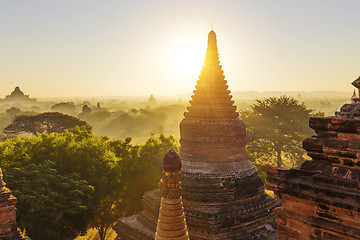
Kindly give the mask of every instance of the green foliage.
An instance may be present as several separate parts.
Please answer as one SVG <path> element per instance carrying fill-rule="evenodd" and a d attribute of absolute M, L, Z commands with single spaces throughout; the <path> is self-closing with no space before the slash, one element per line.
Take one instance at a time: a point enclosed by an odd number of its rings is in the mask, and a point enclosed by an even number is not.
<path fill-rule="evenodd" d="M 288 167 L 297 166 L 305 160 L 305 152 L 302 148 L 302 140 L 311 135 L 313 131 L 308 127 L 309 118 L 313 110 L 308 108 L 304 103 L 299 103 L 293 98 L 285 96 L 279 97 L 272 97 L 262 100 L 256 100 L 256 103 L 251 106 L 250 110 L 241 112 L 241 117 L 247 125 L 247 150 L 249 158 L 258 168 L 261 175 L 265 176 L 266 166 Z"/>
<path fill-rule="evenodd" d="M 169 149 L 174 149 L 179 150 L 179 145 L 173 136 L 166 137 L 162 134 L 157 138 L 153 135 L 148 139 L 144 145 L 131 145 L 131 138 L 126 138 L 125 141 L 119 140 L 110 141 L 109 144 L 111 149 L 119 159 L 119 164 L 121 171 L 120 183 L 117 188 L 104 199 L 98 206 L 97 212 L 93 226 L 97 228 L 101 239 L 105 239 L 107 232 L 117 218 L 124 216 L 131 215 L 141 210 L 141 199 L 145 192 L 154 189 L 157 185 L 161 177 L 162 168 L 161 166 L 162 158 Z"/>
<path fill-rule="evenodd" d="M 20 222 L 20 226 L 26 228 L 31 236 L 44 236 L 39 239 L 55 239 L 56 236 L 55 231 L 60 236 L 76 235 L 80 231 L 84 231 L 92 218 L 97 205 L 108 193 L 111 189 L 113 182 L 120 181 L 116 178 L 118 170 L 116 166 L 117 159 L 114 154 L 109 149 L 107 144 L 109 139 L 105 137 L 98 137 L 84 128 L 76 127 L 72 132 L 68 131 L 61 133 L 41 134 L 36 137 L 7 139 L 0 147 L 0 166 L 13 174 L 14 178 L 4 177 L 10 187 L 14 184 L 14 195 L 19 198 L 19 210 L 18 217 L 25 220 Z M 60 196 L 66 199 L 62 203 L 65 208 L 71 209 L 73 204 L 66 196 L 67 193 L 71 196 L 73 191 L 77 192 L 81 190 L 75 183 L 76 180 L 80 180 L 94 190 L 89 195 L 88 193 L 86 202 L 78 201 L 79 205 L 86 205 L 86 211 L 70 214 L 67 218 L 70 222 L 74 219 L 79 219 L 73 224 L 79 224 L 71 228 L 69 221 L 59 222 L 59 224 L 63 224 L 64 228 L 52 227 L 47 233 L 47 228 L 37 228 L 37 223 L 42 219 L 47 219 L 51 216 L 50 211 L 37 212 L 39 218 L 36 222 L 33 218 L 22 217 L 29 205 L 27 201 L 24 202 L 23 193 L 28 193 L 27 185 L 32 186 L 37 186 L 37 182 L 42 180 L 44 185 L 51 174 L 59 178 L 59 176 L 73 176 L 74 173 L 80 178 L 72 181 L 64 182 L 68 187 L 68 192 L 61 188 L 54 185 L 56 194 L 51 194 L 50 189 L 48 192 L 38 193 L 34 192 L 35 196 L 43 196 L 55 202 L 46 202 L 40 197 L 38 201 L 33 200 L 35 205 L 41 205 L 45 203 L 51 208 L 55 208 L 54 204 L 61 201 L 55 196 Z M 35 171 L 37 167 L 43 170 L 48 167 L 48 173 L 39 174 L 34 179 L 27 175 L 28 185 L 14 183 L 14 179 L 23 178 L 21 171 Z M 21 169 L 18 171 L 11 171 L 15 169 Z M 54 165 L 49 166 L 49 162 Z M 24 224 L 29 221 L 30 223 Z"/>
<path fill-rule="evenodd" d="M 140 211 L 141 206 L 141 198 L 145 191 L 155 188 L 160 178 L 161 172 L 161 160 L 166 152 L 171 148 L 179 149 L 175 138 L 161 135 L 158 138 L 152 135 L 144 145 L 135 145 L 131 143 L 131 138 L 111 141 L 108 137 L 99 137 L 84 128 L 75 127 L 73 130 L 60 133 L 43 133 L 31 138 L 15 138 L 6 140 L 0 147 L 0 167 L 4 169 L 5 180 L 18 198 L 18 213 L 19 227 L 27 229 L 29 235 L 35 239 L 70 239 L 90 226 L 97 228 L 102 240 L 106 235 L 107 231 L 111 228 L 117 218 Z"/>
<path fill-rule="evenodd" d="M 158 139 L 153 135 L 147 140 L 145 144 L 139 147 L 139 151 L 137 156 L 131 159 L 124 158 L 123 164 L 123 181 L 127 183 L 126 187 L 126 196 L 123 203 L 127 206 L 126 212 L 130 215 L 141 210 L 141 198 L 144 193 L 157 187 L 157 185 L 161 177 L 162 169 L 162 160 L 167 151 L 170 149 L 180 150 L 176 140 L 172 136 L 166 137 L 161 133 Z"/>
<path fill-rule="evenodd" d="M 8 186 L 13 190 L 13 194 L 18 197 L 18 206 L 17 219 L 19 226 L 28 230 L 33 239 L 72 239 L 76 236 L 78 232 L 86 230 L 89 200 L 94 190 L 92 186 L 88 185 L 86 181 L 81 179 L 77 173 L 62 175 L 55 168 L 54 162 L 50 161 L 44 161 L 44 163 L 38 164 L 30 164 L 18 167 L 5 167 L 4 172 Z"/>

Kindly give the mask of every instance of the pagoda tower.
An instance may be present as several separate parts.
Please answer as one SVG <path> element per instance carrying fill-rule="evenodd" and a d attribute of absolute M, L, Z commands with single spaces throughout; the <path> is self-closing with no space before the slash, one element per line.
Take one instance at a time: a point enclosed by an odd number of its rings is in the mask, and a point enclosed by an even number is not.
<path fill-rule="evenodd" d="M 162 178 L 161 182 L 162 188 L 161 192 L 162 194 L 158 220 L 157 227 L 155 235 L 155 240 L 189 240 L 189 237 L 185 219 L 183 204 L 181 194 L 181 175 L 180 171 L 181 167 L 181 161 L 179 157 L 173 149 L 168 151 L 164 158 L 163 163 L 163 169 Z"/>
<path fill-rule="evenodd" d="M 182 191 L 183 201 L 190 240 L 213 240 L 272 239 L 276 238 L 276 215 L 271 210 L 279 205 L 277 200 L 268 196 L 264 191 L 264 186 L 253 164 L 247 159 L 245 150 L 246 140 L 246 126 L 239 118 L 220 64 L 218 52 L 216 35 L 214 31 L 210 31 L 208 35 L 208 45 L 204 64 L 187 111 L 184 115 L 185 117 L 180 124 L 181 147 L 180 156 L 182 163 Z M 154 209 L 159 209 L 160 201 L 160 193 L 158 189 L 145 194 L 143 198 L 144 211 L 136 216 L 120 219 L 114 228 L 123 239 L 137 239 L 150 240 L 155 231 L 158 213 Z"/>
<path fill-rule="evenodd" d="M 205 61 L 190 104 L 184 118 L 180 124 L 181 148 L 180 155 L 182 162 L 183 197 L 189 230 L 190 238 L 195 240 L 199 239 L 254 239 L 272 236 L 276 228 L 275 214 L 271 211 L 279 203 L 264 193 L 264 186 L 253 164 L 247 159 L 245 150 L 246 140 L 246 126 L 239 118 L 232 100 L 219 58 L 215 31 L 211 31 L 208 35 L 208 44 Z"/>

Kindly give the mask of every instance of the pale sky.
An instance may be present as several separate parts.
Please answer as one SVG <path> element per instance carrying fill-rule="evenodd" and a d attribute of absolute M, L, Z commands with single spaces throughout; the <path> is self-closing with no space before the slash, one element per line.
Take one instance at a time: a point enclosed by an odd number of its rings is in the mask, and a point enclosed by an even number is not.
<path fill-rule="evenodd" d="M 254 90 L 307 91 L 324 90 L 347 91 L 352 92 L 351 82 L 360 75 L 360 13 L 360 0 L 215 0 L 198 1 L 194 0 L 133 0 L 129 1 L 113 0 L 0 0 L 0 99 L 11 92 L 16 85 L 32 97 L 117 96 L 137 96 L 144 95 L 167 96 L 188 93 L 193 90 L 204 60 L 208 33 L 212 23 L 217 34 L 220 61 L 232 92 Z"/>

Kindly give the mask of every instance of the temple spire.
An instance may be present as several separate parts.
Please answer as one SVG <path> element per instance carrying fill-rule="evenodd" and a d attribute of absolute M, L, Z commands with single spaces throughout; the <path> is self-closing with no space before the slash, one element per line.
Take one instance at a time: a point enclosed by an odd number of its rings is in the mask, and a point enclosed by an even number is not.
<path fill-rule="evenodd" d="M 163 160 L 163 166 L 162 181 L 161 179 L 162 187 L 161 192 L 162 194 L 159 215 L 155 236 L 155 240 L 189 240 L 189 237 L 186 223 L 181 194 L 181 176 L 180 172 L 181 166 L 181 162 L 180 158 L 175 151 L 171 148 L 166 154 Z"/>
<path fill-rule="evenodd" d="M 353 94 L 351 98 L 351 102 L 355 102 L 355 100 L 357 97 L 355 89 L 354 88 Z"/>
<path fill-rule="evenodd" d="M 220 64 L 218 53 L 217 44 L 216 33 L 212 30 L 211 30 L 208 35 L 208 43 L 205 61 L 204 63 L 205 63 L 204 67 L 207 69 L 214 67 L 215 67 Z M 220 68 L 221 70 L 221 65 Z"/>
<path fill-rule="evenodd" d="M 217 43 L 216 33 L 212 30 L 208 33 L 208 41 L 206 54 L 204 64 L 200 73 L 199 79 L 195 87 L 194 94 L 190 102 L 191 106 L 188 108 L 189 112 L 185 113 L 185 118 L 237 118 L 238 114 L 236 108 L 233 104 L 232 97 L 228 88 L 227 82 L 223 73 L 222 67 L 220 64 Z"/>

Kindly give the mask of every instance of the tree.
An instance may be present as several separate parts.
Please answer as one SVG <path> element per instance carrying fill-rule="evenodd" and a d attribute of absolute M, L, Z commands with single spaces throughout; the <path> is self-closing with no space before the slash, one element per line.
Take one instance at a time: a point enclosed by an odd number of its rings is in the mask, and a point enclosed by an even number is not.
<path fill-rule="evenodd" d="M 109 142 L 110 147 L 115 154 L 119 159 L 118 166 L 121 171 L 121 175 L 119 184 L 115 184 L 112 191 L 98 206 L 93 225 L 98 231 L 101 240 L 104 240 L 107 232 L 114 224 L 117 219 L 121 217 L 131 215 L 137 213 L 141 210 L 141 199 L 145 192 L 156 188 L 161 176 L 162 169 L 161 164 L 163 157 L 168 150 L 173 148 L 179 150 L 179 145 L 173 136 L 166 137 L 161 133 L 159 137 L 151 136 L 144 145 L 131 145 L 131 137 L 124 140 L 115 140 Z"/>
<path fill-rule="evenodd" d="M 292 97 L 284 96 L 279 97 L 272 97 L 262 100 L 258 100 L 252 105 L 248 111 L 242 111 L 240 118 L 243 119 L 247 127 L 247 150 L 250 160 L 259 167 L 266 165 L 271 165 L 279 167 L 290 165 L 294 166 L 302 163 L 305 159 L 305 152 L 301 146 L 302 140 L 312 135 L 312 131 L 308 126 L 308 122 L 313 110 L 308 108 L 304 103 L 300 103 Z"/>
<path fill-rule="evenodd" d="M 20 109 L 15 107 L 12 107 L 8 109 L 7 108 L 6 112 L 8 115 L 12 117 L 17 115 L 21 113 L 21 110 Z"/>
<path fill-rule="evenodd" d="M 98 230 L 100 239 L 105 239 L 106 234 L 118 218 L 138 212 L 141 208 L 141 199 L 145 191 L 151 190 L 156 187 L 161 176 L 161 161 L 166 151 L 172 148 L 178 149 L 177 141 L 171 136 L 167 137 L 161 134 L 158 138 L 152 135 L 146 143 L 142 145 L 131 144 L 131 137 L 124 140 L 111 140 L 105 136 L 100 137 L 85 128 L 76 127 L 70 131 L 66 130 L 60 133 L 42 133 L 35 137 L 25 138 L 18 137 L 5 140 L 0 146 L 0 168 L 4 169 L 4 178 L 18 200 L 18 211 L 19 227 L 26 228 L 30 236 L 34 239 L 69 239 L 78 234 L 85 231 L 87 227 L 92 226 Z"/>
<path fill-rule="evenodd" d="M 142 209 L 141 200 L 145 192 L 152 190 L 156 188 L 161 177 L 162 169 L 162 160 L 167 151 L 171 149 L 179 150 L 179 145 L 173 136 L 166 137 L 164 134 L 160 134 L 158 138 L 153 135 L 148 139 L 144 145 L 140 146 L 138 156 L 132 153 L 133 159 L 125 158 L 123 162 L 122 180 L 126 183 L 125 188 L 125 197 L 122 204 L 126 205 L 126 215 L 130 215 L 138 212 Z M 118 153 L 116 150 L 114 154 Z"/>
<path fill-rule="evenodd" d="M 17 217 L 21 220 L 19 226 L 26 229 L 32 239 L 71 239 L 80 233 L 85 231 L 94 217 L 95 211 L 99 203 L 111 193 L 115 184 L 120 182 L 119 178 L 121 174 L 117 165 L 118 158 L 109 149 L 109 138 L 97 136 L 83 128 L 76 127 L 71 132 L 67 130 L 61 133 L 43 133 L 31 138 L 15 138 L 6 140 L 0 147 L 0 167 L 8 173 L 4 177 L 8 185 L 19 200 Z M 54 222 L 49 220 L 47 225 L 44 221 L 51 218 Z M 82 202 L 80 198 L 84 198 Z"/>
<path fill-rule="evenodd" d="M 41 133 L 63 132 L 64 130 L 73 128 L 76 126 L 84 126 L 87 130 L 91 130 L 92 127 L 85 122 L 75 117 L 56 112 L 48 112 L 35 115 L 21 115 L 15 117 L 11 124 L 4 128 L 4 133 L 11 134 L 20 134 L 21 132 L 25 132 L 34 134 L 35 136 Z"/>
<path fill-rule="evenodd" d="M 60 174 L 55 168 L 55 163 L 51 161 L 46 161 L 38 165 L 32 164 L 22 165 L 18 167 L 4 167 L 4 173 L 9 187 L 13 190 L 13 194 L 18 197 L 17 212 L 17 223 L 28 232 L 32 239 L 50 239 L 54 240 L 73 239 L 80 232 L 86 230 L 87 224 L 86 216 L 88 216 L 88 207 L 94 188 L 91 186 L 76 173 L 66 174 Z"/>

